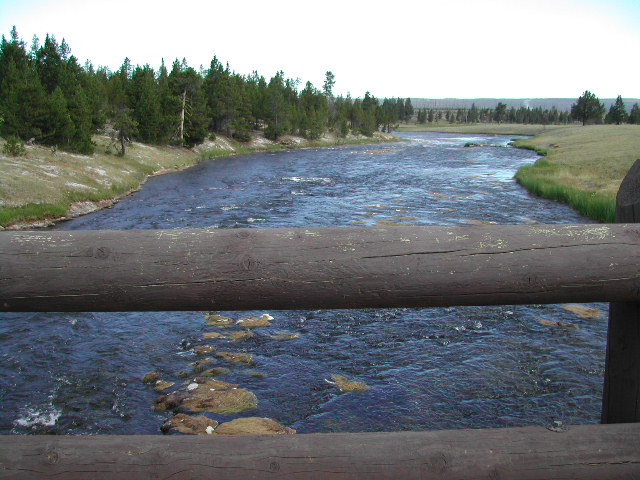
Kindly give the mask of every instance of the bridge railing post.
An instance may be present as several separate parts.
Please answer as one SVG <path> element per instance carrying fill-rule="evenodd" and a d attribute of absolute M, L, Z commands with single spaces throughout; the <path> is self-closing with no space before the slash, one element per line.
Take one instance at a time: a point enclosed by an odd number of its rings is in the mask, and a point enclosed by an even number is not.
<path fill-rule="evenodd" d="M 621 423 L 640 422 L 640 302 L 611 302 L 610 307 L 602 411 L 601 423 Z M 640 160 L 637 160 L 625 177 L 616 196 L 616 223 L 640 223 Z"/>

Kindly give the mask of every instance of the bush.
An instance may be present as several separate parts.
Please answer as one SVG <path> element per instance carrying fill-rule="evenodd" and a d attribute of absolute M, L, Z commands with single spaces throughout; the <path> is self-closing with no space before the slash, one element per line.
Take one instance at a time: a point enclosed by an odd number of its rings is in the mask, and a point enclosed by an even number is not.
<path fill-rule="evenodd" d="M 10 135 L 6 140 L 6 142 L 3 148 L 3 153 L 12 156 L 21 156 L 26 154 L 26 150 L 25 147 L 24 142 L 14 135 Z"/>

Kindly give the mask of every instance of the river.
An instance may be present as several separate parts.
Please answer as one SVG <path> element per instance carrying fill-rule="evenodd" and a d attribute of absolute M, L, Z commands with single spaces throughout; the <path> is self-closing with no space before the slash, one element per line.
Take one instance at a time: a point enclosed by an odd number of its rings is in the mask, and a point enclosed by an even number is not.
<path fill-rule="evenodd" d="M 588 304 L 595 311 L 569 310 L 563 305 L 317 311 L 215 312 L 237 319 L 246 315 L 269 313 L 273 318 L 271 326 L 255 329 L 253 337 L 240 342 L 227 339 L 203 340 L 203 333 L 217 329 L 206 324 L 204 312 L 56 313 L 0 313 L 0 434 L 156 434 L 171 412 L 152 410 L 158 392 L 140 380 L 147 372 L 156 371 L 166 380 L 182 384 L 181 372 L 191 372 L 195 346 L 210 344 L 216 348 L 253 354 L 255 366 L 217 361 L 231 373 L 220 379 L 241 385 L 258 396 L 258 408 L 236 415 L 209 415 L 222 422 L 241 416 L 269 417 L 301 433 L 385 431 L 548 425 L 557 420 L 566 423 L 594 423 L 599 421 L 606 337 L 606 305 Z M 408 142 L 252 154 L 208 161 L 182 171 L 151 178 L 141 190 L 110 208 L 57 225 L 57 229 L 126 229 L 308 227 L 367 225 L 461 225 L 492 222 L 499 224 L 548 223 L 589 223 L 567 206 L 531 196 L 511 179 L 518 167 L 536 160 L 532 152 L 505 147 L 512 137 L 426 133 L 400 133 Z M 369 385 L 366 392 L 342 392 L 330 382 L 335 373 Z M 491 144 L 496 147 L 464 148 L 467 142 Z M 558 321 L 570 324 L 566 329 L 547 326 Z"/>

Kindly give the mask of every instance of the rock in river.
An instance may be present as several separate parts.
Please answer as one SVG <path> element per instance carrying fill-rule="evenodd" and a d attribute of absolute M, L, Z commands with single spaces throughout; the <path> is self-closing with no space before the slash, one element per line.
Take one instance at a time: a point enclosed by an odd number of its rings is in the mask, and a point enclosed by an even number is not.
<path fill-rule="evenodd" d="M 235 353 L 223 351 L 215 353 L 217 356 L 227 361 L 237 363 L 242 363 L 248 365 L 254 365 L 253 356 L 247 353 Z"/>
<path fill-rule="evenodd" d="M 168 433 L 172 430 L 186 434 L 196 434 L 201 435 L 212 434 L 218 425 L 218 422 L 205 416 L 197 416 L 195 417 L 180 413 L 169 419 L 162 425 L 161 430 L 164 433 Z"/>
<path fill-rule="evenodd" d="M 271 325 L 270 320 L 273 320 L 273 317 L 267 314 L 263 314 L 262 316 L 258 317 L 252 316 L 239 319 L 236 323 L 244 328 L 249 328 L 266 327 Z"/>
<path fill-rule="evenodd" d="M 348 378 L 341 375 L 333 374 L 331 377 L 333 381 L 325 380 L 329 383 L 338 387 L 341 391 L 346 392 L 364 392 L 369 390 L 369 386 L 364 382 L 356 381 L 349 380 Z"/>
<path fill-rule="evenodd" d="M 206 377 L 196 377 L 193 383 L 190 383 L 186 390 L 159 397 L 156 401 L 156 410 L 183 409 L 193 412 L 208 412 L 222 414 L 232 414 L 256 408 L 258 403 L 256 396 L 251 392 L 236 385 Z"/>
<path fill-rule="evenodd" d="M 219 315 L 215 314 L 206 314 L 205 317 L 206 320 L 209 325 L 220 326 L 225 326 L 233 324 L 233 319 Z"/>
<path fill-rule="evenodd" d="M 285 427 L 277 422 L 268 418 L 252 417 L 240 418 L 219 425 L 213 432 L 214 434 L 225 435 L 240 435 L 247 434 L 251 435 L 262 434 L 295 434 L 296 430 Z"/>

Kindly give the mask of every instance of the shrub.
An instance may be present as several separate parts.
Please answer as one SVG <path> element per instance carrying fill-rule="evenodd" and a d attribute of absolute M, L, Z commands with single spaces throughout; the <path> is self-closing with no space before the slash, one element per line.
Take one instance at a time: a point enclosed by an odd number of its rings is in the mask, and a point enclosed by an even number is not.
<path fill-rule="evenodd" d="M 12 156 L 21 156 L 26 154 L 26 149 L 23 141 L 14 135 L 10 135 L 6 140 L 6 142 L 3 148 L 3 153 Z"/>

